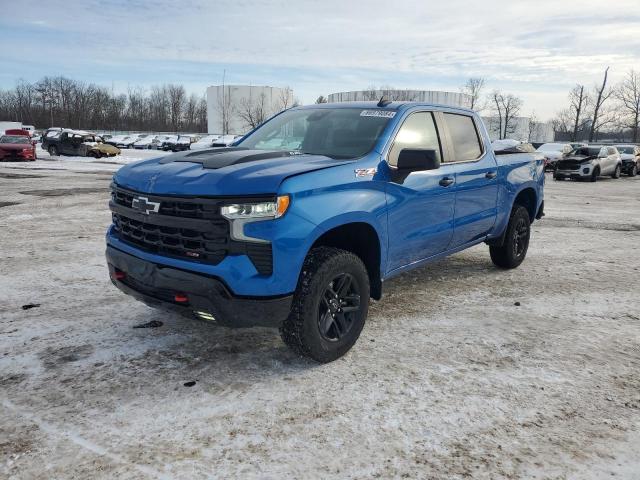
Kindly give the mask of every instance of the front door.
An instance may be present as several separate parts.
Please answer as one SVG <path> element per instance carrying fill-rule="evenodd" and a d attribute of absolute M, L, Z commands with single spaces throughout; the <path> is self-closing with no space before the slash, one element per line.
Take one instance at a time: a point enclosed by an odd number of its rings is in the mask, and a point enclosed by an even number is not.
<path fill-rule="evenodd" d="M 387 187 L 388 223 L 389 239 L 387 272 L 443 252 L 448 248 L 453 232 L 455 197 L 455 175 L 452 166 L 444 164 L 437 170 L 413 172 L 404 178 L 394 178 L 393 174 L 400 152 L 403 148 L 422 149 L 434 149 L 442 160 L 442 148 L 440 138 L 432 112 L 419 111 L 410 114 L 404 121 L 397 133 L 388 154 L 387 159 L 392 174 Z"/>

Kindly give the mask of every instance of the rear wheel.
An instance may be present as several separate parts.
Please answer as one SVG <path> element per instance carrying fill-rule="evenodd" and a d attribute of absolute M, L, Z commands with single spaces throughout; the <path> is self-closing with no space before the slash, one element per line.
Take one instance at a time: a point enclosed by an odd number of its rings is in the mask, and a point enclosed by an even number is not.
<path fill-rule="evenodd" d="M 57 147 L 53 145 L 52 145 L 48 147 L 48 152 L 50 156 L 58 156 L 59 153 Z"/>
<path fill-rule="evenodd" d="M 621 174 L 621 168 L 620 164 L 618 164 L 615 169 L 613 175 L 612 173 L 612 178 L 615 179 L 616 179 L 620 178 Z"/>
<path fill-rule="evenodd" d="M 298 354 L 309 357 L 318 362 L 325 363 L 333 361 L 347 353 L 357 340 L 364 326 L 368 311 L 370 289 L 367 271 L 360 258 L 348 251 L 329 247 L 319 247 L 312 250 L 305 260 L 294 297 L 290 315 L 284 322 L 280 330 L 283 341 Z"/>
<path fill-rule="evenodd" d="M 503 244 L 502 246 L 490 246 L 490 255 L 492 260 L 495 265 L 501 268 L 510 269 L 518 267 L 522 262 L 526 256 L 528 248 L 530 236 L 530 220 L 529 213 L 526 208 L 520 205 L 516 205 L 512 211 Z"/>

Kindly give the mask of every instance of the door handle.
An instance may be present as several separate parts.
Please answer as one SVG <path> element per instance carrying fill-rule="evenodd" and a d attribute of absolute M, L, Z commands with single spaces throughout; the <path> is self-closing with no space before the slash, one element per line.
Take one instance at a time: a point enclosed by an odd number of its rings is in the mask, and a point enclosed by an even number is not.
<path fill-rule="evenodd" d="M 454 183 L 454 179 L 453 179 L 449 177 L 444 177 L 439 181 L 439 185 L 446 187 L 447 187 Z"/>
<path fill-rule="evenodd" d="M 488 179 L 492 179 L 496 178 L 497 174 L 496 172 L 487 172 L 485 175 L 486 178 Z"/>

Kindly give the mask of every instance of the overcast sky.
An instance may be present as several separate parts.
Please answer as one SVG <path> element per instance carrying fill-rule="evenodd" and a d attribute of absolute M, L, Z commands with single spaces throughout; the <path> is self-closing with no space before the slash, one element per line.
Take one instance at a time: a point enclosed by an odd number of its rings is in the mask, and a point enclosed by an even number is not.
<path fill-rule="evenodd" d="M 370 85 L 392 85 L 398 88 L 457 91 L 469 76 L 481 76 L 487 79 L 487 93 L 496 87 L 524 98 L 524 114 L 535 110 L 539 117 L 549 118 L 566 103 L 567 92 L 577 81 L 593 85 L 610 65 L 614 82 L 632 68 L 640 71 L 640 0 L 503 0 L 469 1 L 456 0 L 334 1 L 291 0 L 287 1 L 203 0 L 174 1 L 120 0 L 47 1 L 47 6 L 0 0 L 0 88 L 13 87 L 19 78 L 34 81 L 45 75 L 63 75 L 127 91 L 127 86 L 145 86 L 171 82 L 183 84 L 190 92 L 203 93 L 208 85 L 221 83 L 224 69 L 227 83 L 289 85 L 304 104 L 333 92 L 362 89 Z"/>

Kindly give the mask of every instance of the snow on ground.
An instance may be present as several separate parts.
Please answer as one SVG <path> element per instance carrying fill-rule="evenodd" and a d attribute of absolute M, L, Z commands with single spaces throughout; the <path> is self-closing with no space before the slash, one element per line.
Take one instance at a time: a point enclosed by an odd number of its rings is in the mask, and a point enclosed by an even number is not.
<path fill-rule="evenodd" d="M 302 478 L 565 479 L 638 478 L 640 434 L 640 177 L 591 183 L 547 182 L 547 218 L 535 224 L 528 258 L 518 270 L 495 270 L 483 245 L 387 282 L 383 300 L 374 304 L 360 340 L 346 357 L 324 366 L 296 357 L 283 346 L 276 332 L 266 329 L 232 330 L 155 311 L 118 292 L 110 283 L 104 261 L 104 232 L 111 219 L 107 206 L 110 175 L 119 166 L 86 159 L 47 159 L 43 154 L 37 163 L 0 165 L 0 477 L 13 479 L 132 478 Z M 151 320 L 164 322 L 160 328 L 131 328 Z"/>

